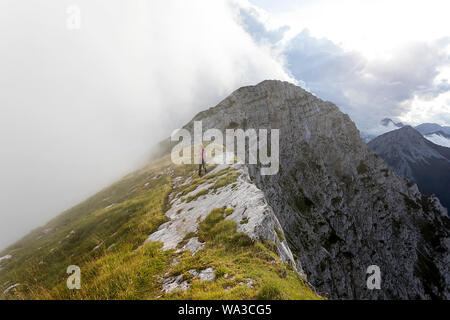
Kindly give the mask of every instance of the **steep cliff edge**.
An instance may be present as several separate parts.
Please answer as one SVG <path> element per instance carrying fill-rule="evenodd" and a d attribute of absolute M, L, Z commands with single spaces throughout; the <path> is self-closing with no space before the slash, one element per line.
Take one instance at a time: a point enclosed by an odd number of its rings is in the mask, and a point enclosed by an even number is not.
<path fill-rule="evenodd" d="M 295 85 L 278 81 L 265 81 L 257 85 L 240 88 L 216 106 L 198 114 L 185 128 L 192 131 L 194 121 L 202 121 L 204 130 L 211 128 L 222 130 L 230 127 L 280 129 L 280 172 L 271 176 L 262 176 L 257 165 L 249 165 L 250 176 L 264 193 L 282 226 L 291 250 L 298 257 L 309 280 L 318 290 L 329 293 L 332 297 L 350 299 L 409 299 L 450 298 L 449 245 L 449 223 L 445 210 L 436 198 L 420 194 L 416 185 L 408 183 L 388 168 L 384 161 L 372 152 L 361 139 L 355 124 L 332 103 L 323 101 Z M 366 286 L 366 270 L 369 265 L 379 265 L 382 275 L 382 290 L 368 290 Z"/>

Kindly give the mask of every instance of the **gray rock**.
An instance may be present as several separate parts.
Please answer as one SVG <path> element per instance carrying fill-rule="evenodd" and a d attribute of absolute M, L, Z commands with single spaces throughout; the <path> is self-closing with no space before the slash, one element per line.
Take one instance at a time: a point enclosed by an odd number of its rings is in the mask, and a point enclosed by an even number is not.
<path fill-rule="evenodd" d="M 253 287 L 254 283 L 254 280 L 250 278 L 244 278 L 244 279 L 246 282 L 247 287 L 249 288 L 253 288 L 254 286 Z"/>
<path fill-rule="evenodd" d="M 188 270 L 188 274 L 189 272 L 194 278 L 198 277 L 199 273 L 194 269 L 190 269 L 192 270 Z"/>
<path fill-rule="evenodd" d="M 231 167 L 240 174 L 235 186 L 228 185 L 221 188 L 214 193 L 210 193 L 205 196 L 200 197 L 188 203 L 182 201 L 181 197 L 174 197 L 171 206 L 166 215 L 170 220 L 160 226 L 158 230 L 149 236 L 146 241 L 162 241 L 164 250 L 175 249 L 188 233 L 197 231 L 199 221 L 203 221 L 213 208 L 234 207 L 233 213 L 225 218 L 235 221 L 238 227 L 237 231 L 245 233 L 254 240 L 268 240 L 276 244 L 278 253 L 281 259 L 289 263 L 296 269 L 296 264 L 286 241 L 280 241 L 275 229 L 282 231 L 281 225 L 271 207 L 267 202 L 264 194 L 254 183 L 250 181 L 247 167 L 239 164 L 232 165 L 220 165 L 208 174 L 213 174 L 225 168 Z M 189 250 L 193 253 L 205 246 L 192 237 L 182 250 Z M 216 180 L 201 185 L 185 196 L 192 195 L 213 185 Z M 244 224 L 240 223 L 245 216 L 248 222 Z"/>
<path fill-rule="evenodd" d="M 248 165 L 249 176 L 256 185 L 240 180 L 238 192 L 223 189 L 224 197 L 216 196 L 212 204 L 201 198 L 196 205 L 202 207 L 219 203 L 229 205 L 228 199 L 236 199 L 235 217 L 242 214 L 245 205 L 247 217 L 256 214 L 258 221 L 243 229 L 253 235 L 273 237 L 271 227 L 280 224 L 287 240 L 283 245 L 277 244 L 280 252 L 288 255 L 292 251 L 297 255 L 310 282 L 321 292 L 328 292 L 331 297 L 349 299 L 411 299 L 450 298 L 449 222 L 438 200 L 433 197 L 423 197 L 416 188 L 412 188 L 366 146 L 353 122 L 332 103 L 321 100 L 304 90 L 287 82 L 265 81 L 255 86 L 242 87 L 234 92 L 215 107 L 199 113 L 184 127 L 193 132 L 193 121 L 202 120 L 203 130 L 214 128 L 224 131 L 231 123 L 247 128 L 268 129 L 275 128 L 280 129 L 280 172 L 275 176 L 262 176 L 257 165 Z M 366 285 L 367 267 L 374 264 L 380 267 L 382 274 L 381 290 L 369 290 Z M 246 203 L 256 192 L 260 198 L 260 205 Z M 193 222 L 188 231 L 196 231 Z M 204 218 L 207 213 L 206 209 L 199 214 Z M 179 240 L 167 242 L 171 247 Z"/>
<path fill-rule="evenodd" d="M 187 250 L 191 251 L 192 254 L 194 254 L 198 251 L 202 249 L 205 245 L 204 243 L 200 242 L 199 242 L 197 237 L 193 237 L 183 246 L 182 250 Z"/>
<path fill-rule="evenodd" d="M 178 290 L 185 291 L 186 291 L 190 288 L 190 284 L 186 281 L 183 281 L 183 275 L 179 275 L 177 276 L 167 278 L 162 281 L 162 291 L 167 294 Z"/>
<path fill-rule="evenodd" d="M 5 260 L 10 260 L 12 257 L 12 255 L 8 254 L 7 255 L 0 257 L 0 263 L 3 262 L 7 261 Z"/>
<path fill-rule="evenodd" d="M 206 269 L 201 271 L 198 275 L 199 279 L 202 281 L 211 281 L 215 279 L 215 274 L 214 269 L 213 269 L 210 267 Z"/>
<path fill-rule="evenodd" d="M 196 271 L 198 270 L 192 269 L 187 272 L 190 273 L 194 278 L 198 278 L 202 281 L 211 281 L 215 279 L 215 272 L 213 268 L 209 267 L 209 268 L 203 270 L 199 272 Z"/>
<path fill-rule="evenodd" d="M 20 285 L 20 283 L 16 283 L 16 284 L 10 286 L 5 290 L 3 292 L 2 296 L 5 296 L 6 295 L 12 290 Z"/>

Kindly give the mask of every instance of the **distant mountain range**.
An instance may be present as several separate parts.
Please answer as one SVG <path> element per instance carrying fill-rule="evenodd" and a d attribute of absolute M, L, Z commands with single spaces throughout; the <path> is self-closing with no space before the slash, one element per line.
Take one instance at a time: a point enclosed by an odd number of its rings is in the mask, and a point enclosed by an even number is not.
<path fill-rule="evenodd" d="M 424 123 L 414 127 L 418 131 L 427 139 L 435 144 L 446 147 L 450 147 L 450 126 L 442 126 L 438 124 L 434 123 Z M 391 131 L 396 130 L 405 126 L 405 124 L 401 122 L 396 122 L 389 118 L 385 118 L 380 121 L 379 126 L 369 131 L 361 131 L 360 134 L 361 138 L 367 143 L 368 143 L 380 135 Z"/>
<path fill-rule="evenodd" d="M 433 123 L 425 123 L 415 127 L 416 131 L 417 130 L 424 135 L 432 134 L 434 133 L 441 132 L 447 135 L 448 136 L 450 136 L 450 126 L 441 126 L 437 124 Z"/>
<path fill-rule="evenodd" d="M 419 131 L 424 137 L 436 144 L 447 147 L 450 147 L 450 126 L 441 126 L 437 124 L 433 123 L 425 123 L 415 127 L 415 129 Z"/>
<path fill-rule="evenodd" d="M 419 126 L 415 129 L 410 126 L 404 126 L 399 129 L 386 133 L 369 142 L 368 146 L 380 156 L 400 175 L 416 183 L 422 193 L 430 194 L 431 193 L 436 195 L 444 206 L 450 209 L 450 148 L 445 147 L 435 144 L 422 136 L 431 133 L 436 135 L 435 130 L 443 131 L 447 128 L 434 124 L 424 124 Z"/>

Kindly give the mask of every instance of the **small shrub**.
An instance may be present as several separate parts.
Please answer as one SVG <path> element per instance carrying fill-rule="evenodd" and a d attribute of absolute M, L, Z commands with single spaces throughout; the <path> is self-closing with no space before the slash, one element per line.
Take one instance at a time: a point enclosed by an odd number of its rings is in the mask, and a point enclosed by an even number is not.
<path fill-rule="evenodd" d="M 224 220 L 224 209 L 222 208 L 214 208 L 210 213 L 205 219 L 199 226 L 198 231 L 200 241 L 203 241 L 210 240 L 212 235 L 211 232 L 215 225 L 221 221 Z"/>
<path fill-rule="evenodd" d="M 231 239 L 231 242 L 236 245 L 239 246 L 243 247 L 252 245 L 253 243 L 253 241 L 247 234 L 239 232 L 237 233 L 235 233 Z"/>
<path fill-rule="evenodd" d="M 209 237 L 213 240 L 225 240 L 225 241 L 230 239 L 236 231 L 236 224 L 234 221 L 230 220 L 223 220 L 219 222 L 211 229 Z"/>
<path fill-rule="evenodd" d="M 272 282 L 270 282 L 263 285 L 258 292 L 256 296 L 256 299 L 261 300 L 278 300 L 282 299 L 282 294 L 278 287 Z"/>
<path fill-rule="evenodd" d="M 215 271 L 215 275 L 217 279 L 221 278 L 226 274 L 228 273 L 228 269 L 226 267 L 220 266 L 218 267 L 217 267 Z"/>

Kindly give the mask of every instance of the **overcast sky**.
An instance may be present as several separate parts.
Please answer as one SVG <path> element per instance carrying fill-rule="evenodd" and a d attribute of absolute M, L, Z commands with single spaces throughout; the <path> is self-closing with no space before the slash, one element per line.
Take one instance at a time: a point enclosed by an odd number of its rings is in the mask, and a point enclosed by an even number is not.
<path fill-rule="evenodd" d="M 334 102 L 365 131 L 377 125 L 382 117 L 391 117 L 413 124 L 429 121 L 450 125 L 450 25 L 448 1 L 346 1 L 196 0 L 185 1 L 107 0 L 2 0 L 0 5 L 0 248 L 4 247 L 38 226 L 144 163 L 152 145 L 188 121 L 199 111 L 213 106 L 238 87 L 257 83 L 265 79 L 282 79 L 301 85 L 320 97 Z M 80 13 L 79 29 L 73 19 L 78 9 Z"/>

